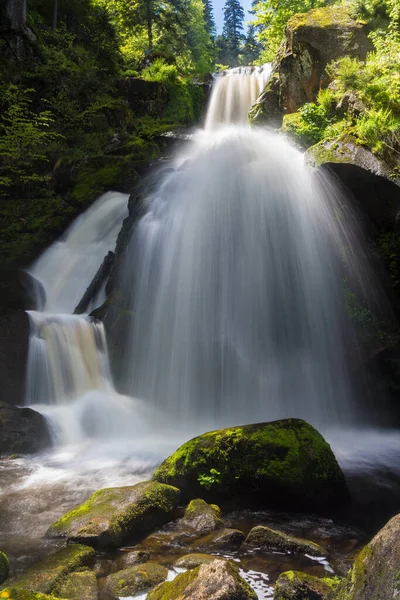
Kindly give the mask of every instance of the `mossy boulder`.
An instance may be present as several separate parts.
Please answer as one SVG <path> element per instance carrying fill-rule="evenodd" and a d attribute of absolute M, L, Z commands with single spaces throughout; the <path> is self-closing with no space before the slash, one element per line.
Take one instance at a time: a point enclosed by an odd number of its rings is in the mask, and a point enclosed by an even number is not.
<path fill-rule="evenodd" d="M 179 487 L 185 501 L 201 496 L 210 502 L 239 506 L 276 507 L 297 510 L 309 510 L 326 511 L 342 505 L 349 499 L 343 474 L 328 443 L 312 426 L 300 419 L 286 419 L 277 421 L 213 431 L 197 437 L 184 444 L 158 467 L 153 476 L 153 480 Z"/>
<path fill-rule="evenodd" d="M 340 584 L 329 600 L 393 600 L 400 597 L 400 513 L 389 521 L 363 549 L 356 558 L 350 571 Z"/>
<path fill-rule="evenodd" d="M 207 563 L 179 575 L 171 582 L 167 582 L 158 586 L 148 594 L 147 600 L 257 600 L 257 596 L 246 581 L 239 576 L 239 571 L 236 565 L 228 561 L 222 560 L 214 560 L 213 562 Z"/>
<path fill-rule="evenodd" d="M 84 542 L 97 547 L 117 547 L 124 541 L 135 541 L 168 522 L 172 517 L 173 510 L 178 506 L 180 494 L 178 488 L 154 482 L 143 482 L 133 486 L 103 489 L 96 492 L 84 503 L 68 512 L 49 528 L 46 535 L 50 537 L 63 537 L 76 542 Z"/>
<path fill-rule="evenodd" d="M 10 567 L 8 558 L 6 554 L 4 552 L 0 551 L 0 584 L 1 584 L 8 578 L 9 574 Z"/>
<path fill-rule="evenodd" d="M 186 509 L 182 520 L 182 524 L 189 526 L 199 533 L 207 533 L 216 529 L 223 527 L 223 522 L 221 518 L 221 510 L 217 505 L 208 503 L 201 499 L 194 499 L 189 504 Z"/>
<path fill-rule="evenodd" d="M 335 577 L 331 578 L 321 578 L 300 572 L 294 571 L 289 571 L 281 574 L 277 579 L 274 591 L 274 600 L 327 600 L 329 596 L 337 587 L 340 582 L 339 578 Z"/>
<path fill-rule="evenodd" d="M 295 537 L 279 531 L 277 531 L 265 526 L 255 526 L 249 533 L 245 541 L 246 545 L 255 547 L 270 551 L 276 551 L 303 555 L 307 554 L 313 556 L 326 556 L 327 552 L 324 548 L 313 542 L 300 538 Z"/>
<path fill-rule="evenodd" d="M 175 566 L 176 568 L 187 569 L 191 569 L 196 568 L 203 564 L 207 564 L 212 562 L 216 560 L 216 556 L 208 554 L 202 553 L 193 553 L 181 557 L 176 561 Z M 220 559 L 220 557 L 217 558 Z"/>
<path fill-rule="evenodd" d="M 58 587 L 57 592 L 60 597 L 70 600 L 97 600 L 98 596 L 98 590 L 96 574 L 93 571 L 85 570 L 71 573 L 66 577 Z"/>
<path fill-rule="evenodd" d="M 80 545 L 71 545 L 58 551 L 44 560 L 26 570 L 20 575 L 6 581 L 7 587 L 22 589 L 26 589 L 45 594 L 50 594 L 58 596 L 58 592 L 65 579 L 68 574 L 81 568 L 89 565 L 94 561 L 95 553 L 91 547 Z"/>
<path fill-rule="evenodd" d="M 40 593 L 29 590 L 18 588 L 11 587 L 7 587 L 0 592 L 0 600 L 60 600 L 60 598 L 50 595 Z M 61 600 L 66 600 L 65 598 Z"/>
<path fill-rule="evenodd" d="M 241 545 L 245 540 L 245 534 L 241 531 L 237 529 L 224 528 L 210 533 L 204 537 L 201 538 L 196 542 L 199 547 L 214 549 L 218 550 L 223 548 L 230 549 L 234 549 Z"/>
<path fill-rule="evenodd" d="M 113 598 L 118 599 L 119 597 L 134 596 L 140 593 L 146 592 L 155 586 L 167 580 L 168 572 L 167 568 L 152 561 L 133 566 L 108 576 L 106 582 L 106 591 Z"/>
<path fill-rule="evenodd" d="M 320 89 L 326 82 L 325 66 L 331 61 L 344 56 L 358 57 L 364 59 L 367 53 L 372 50 L 372 44 L 368 37 L 368 31 L 365 24 L 352 18 L 347 6 L 328 6 L 311 10 L 306 13 L 296 15 L 289 20 L 285 34 L 285 39 L 280 48 L 273 64 L 271 76 L 264 92 L 250 111 L 250 117 L 253 122 L 270 124 L 276 126 L 281 126 L 283 115 L 294 112 L 306 102 L 314 102 Z"/>
<path fill-rule="evenodd" d="M 29 408 L 19 408 L 0 401 L 0 454 L 6 453 L 17 454 L 26 454 L 34 453 L 51 446 L 51 438 L 46 419 L 39 413 Z"/>
<path fill-rule="evenodd" d="M 114 562 L 115 567 L 114 571 L 121 570 L 149 561 L 150 557 L 150 553 L 142 550 L 135 550 L 133 551 L 124 551 Z"/>

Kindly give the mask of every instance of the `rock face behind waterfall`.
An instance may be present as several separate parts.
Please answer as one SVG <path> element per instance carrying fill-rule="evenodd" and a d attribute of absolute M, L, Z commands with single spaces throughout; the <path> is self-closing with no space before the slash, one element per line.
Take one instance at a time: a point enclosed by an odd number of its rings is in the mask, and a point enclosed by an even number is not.
<path fill-rule="evenodd" d="M 250 425 L 209 432 L 193 439 L 183 445 L 160 465 L 154 475 L 154 480 L 180 487 L 184 501 L 201 496 L 208 501 L 252 506 L 288 508 L 294 510 L 311 510 L 324 511 L 346 503 L 348 494 L 343 474 L 327 442 L 312 426 L 299 419 L 287 419 L 268 423 Z"/>
<path fill-rule="evenodd" d="M 372 44 L 368 37 L 368 31 L 364 24 L 353 19 L 347 7 L 336 6 L 315 9 L 303 14 L 296 15 L 287 23 L 286 38 L 281 47 L 273 67 L 271 77 L 264 92 L 251 110 L 250 114 L 253 121 L 259 123 L 267 123 L 277 126 L 281 125 L 283 115 L 295 112 L 303 103 L 315 101 L 318 91 L 322 87 L 325 67 L 330 61 L 345 55 L 355 57 L 365 58 L 367 52 L 372 50 Z"/>

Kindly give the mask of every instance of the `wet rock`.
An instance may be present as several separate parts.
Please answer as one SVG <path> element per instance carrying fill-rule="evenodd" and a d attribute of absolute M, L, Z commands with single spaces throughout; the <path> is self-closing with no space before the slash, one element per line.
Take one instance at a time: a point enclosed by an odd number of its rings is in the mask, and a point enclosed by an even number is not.
<path fill-rule="evenodd" d="M 274 600 L 327 600 L 330 593 L 336 589 L 340 581 L 337 577 L 331 578 L 321 578 L 295 571 L 289 571 L 282 574 L 278 577 L 274 591 Z"/>
<path fill-rule="evenodd" d="M 205 537 L 199 540 L 199 546 L 206 547 L 215 547 L 216 549 L 223 548 L 236 548 L 242 544 L 245 540 L 245 536 L 243 532 L 239 530 L 235 529 L 230 529 L 226 528 L 219 531 L 211 533 Z"/>
<path fill-rule="evenodd" d="M 76 542 L 84 542 L 97 547 L 115 547 L 127 540 L 131 541 L 138 540 L 150 532 L 163 525 L 171 519 L 173 511 L 179 503 L 179 489 L 154 482 L 144 482 L 136 485 L 117 488 L 110 488 L 97 491 L 83 504 L 71 510 L 49 528 L 46 535 L 50 537 L 63 537 Z"/>
<path fill-rule="evenodd" d="M 29 590 L 18 588 L 14 588 L 12 587 L 3 589 L 0 596 L 3 600 L 61 600 L 54 596 L 40 593 Z"/>
<path fill-rule="evenodd" d="M 299 419 L 286 419 L 278 421 L 219 430 L 204 434 L 193 439 L 183 445 L 160 465 L 153 476 L 154 480 L 179 487 L 185 501 L 201 496 L 207 501 L 231 506 L 248 507 L 253 506 L 269 508 L 275 507 L 297 510 L 328 511 L 344 505 L 349 498 L 343 474 L 327 442 L 312 426 Z"/>
<path fill-rule="evenodd" d="M 158 586 L 148 594 L 147 600 L 186 600 L 257 600 L 256 594 L 245 580 L 240 577 L 238 568 L 233 563 L 223 560 L 214 560 L 213 562 L 202 565 L 179 575 L 171 582 L 167 582 Z"/>
<path fill-rule="evenodd" d="M 351 569 L 333 594 L 330 600 L 393 600 L 399 597 L 400 589 L 399 579 L 400 557 L 400 513 L 389 521 L 363 549 L 356 558 Z"/>
<path fill-rule="evenodd" d="M 133 596 L 147 591 L 166 580 L 168 575 L 168 571 L 166 567 L 160 565 L 154 562 L 147 562 L 145 563 L 133 566 L 113 574 L 108 577 L 106 583 L 106 590 L 113 598 L 117 599 L 120 597 Z"/>
<path fill-rule="evenodd" d="M 304 555 L 306 554 L 314 556 L 327 556 L 327 551 L 317 544 L 304 539 L 295 537 L 279 531 L 274 530 L 268 527 L 262 526 L 255 526 L 249 533 L 245 541 L 246 545 L 252 546 L 267 550 Z"/>
<path fill-rule="evenodd" d="M 8 578 L 9 574 L 9 561 L 7 556 L 4 552 L 0 551 L 0 584 L 1 584 Z"/>
<path fill-rule="evenodd" d="M 7 587 L 11 587 L 21 589 L 26 589 L 45 594 L 50 594 L 58 596 L 59 589 L 68 574 L 92 563 L 96 554 L 93 549 L 89 547 L 81 545 L 71 545 L 58 551 L 44 560 L 24 571 L 21 575 L 7 580 Z"/>
<path fill-rule="evenodd" d="M 27 362 L 28 344 L 30 331 L 28 315 L 22 310 L 0 309 L 0 378 L 1 384 L 0 399 L 12 405 L 23 405 L 25 394 L 25 382 Z M 0 453 L 2 453 L 2 447 L 0 444 Z"/>
<path fill-rule="evenodd" d="M 37 452 L 51 445 L 51 439 L 46 419 L 39 413 L 29 408 L 18 408 L 0 401 L 0 453 L 18 453 L 27 454 Z"/>
<path fill-rule="evenodd" d="M 325 68 L 329 62 L 346 55 L 363 59 L 372 48 L 372 44 L 368 37 L 367 27 L 362 23 L 353 19 L 348 8 L 344 6 L 329 6 L 311 10 L 306 13 L 296 15 L 289 20 L 285 34 L 285 39 L 280 48 L 273 64 L 271 77 L 265 90 L 250 111 L 250 117 L 253 122 L 270 124 L 277 127 L 281 126 L 283 114 L 293 113 L 305 103 L 315 101 L 319 90 L 324 86 L 326 77 Z"/>
<path fill-rule="evenodd" d="M 178 559 L 175 564 L 175 567 L 185 569 L 192 569 L 198 567 L 203 564 L 207 564 L 212 562 L 216 560 L 216 556 L 208 554 L 202 553 L 193 553 L 184 556 Z"/>
<path fill-rule="evenodd" d="M 94 572 L 88 571 L 78 571 L 70 574 L 66 577 L 57 590 L 58 595 L 62 598 L 65 598 L 71 600 L 97 600 L 98 596 L 98 591 L 96 575 Z"/>
<path fill-rule="evenodd" d="M 199 533 L 207 533 L 223 526 L 223 522 L 221 518 L 221 510 L 217 505 L 208 503 L 201 499 L 195 499 L 190 502 L 186 509 L 181 524 L 189 526 L 194 529 Z"/>
<path fill-rule="evenodd" d="M 125 552 L 116 560 L 117 568 L 116 570 L 120 570 L 142 563 L 149 561 L 150 557 L 150 553 L 142 550 L 137 550 L 135 551 Z"/>

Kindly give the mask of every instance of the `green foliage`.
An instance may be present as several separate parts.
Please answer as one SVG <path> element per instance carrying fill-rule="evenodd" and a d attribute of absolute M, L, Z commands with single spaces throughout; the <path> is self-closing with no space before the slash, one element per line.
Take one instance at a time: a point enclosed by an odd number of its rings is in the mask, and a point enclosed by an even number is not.
<path fill-rule="evenodd" d="M 221 483 L 221 472 L 211 467 L 209 474 L 199 474 L 197 479 L 198 479 L 199 484 L 208 490 L 212 488 L 212 486 Z"/>
<path fill-rule="evenodd" d="M 255 2 L 252 12 L 254 16 L 253 24 L 256 28 L 258 41 L 264 45 L 265 49 L 261 54 L 260 61 L 267 62 L 274 59 L 279 46 L 284 36 L 284 31 L 288 21 L 294 14 L 306 12 L 311 9 L 323 6 L 327 4 L 327 0 L 259 0 Z"/>
<path fill-rule="evenodd" d="M 50 110 L 42 111 L 35 113 L 32 109 L 32 95 L 35 90 L 12 84 L 3 83 L 0 88 L 1 102 L 0 135 L 0 196 L 5 195 L 9 188 L 28 187 L 34 184 L 42 184 L 49 181 L 49 176 L 43 173 L 40 167 L 48 161 L 48 150 L 61 136 L 53 130 L 54 119 Z"/>

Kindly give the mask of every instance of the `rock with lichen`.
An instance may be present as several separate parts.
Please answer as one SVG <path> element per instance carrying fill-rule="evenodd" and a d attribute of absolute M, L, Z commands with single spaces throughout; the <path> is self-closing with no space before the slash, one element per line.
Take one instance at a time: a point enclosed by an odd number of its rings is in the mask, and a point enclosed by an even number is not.
<path fill-rule="evenodd" d="M 245 545 L 256 547 L 265 550 L 304 555 L 319 556 L 326 556 L 327 552 L 323 547 L 313 542 L 292 536 L 280 531 L 275 530 L 265 526 L 256 526 L 251 529 L 245 541 Z"/>
<path fill-rule="evenodd" d="M 338 577 L 321 578 L 300 572 L 294 571 L 289 571 L 281 574 L 277 579 L 274 591 L 274 600 L 328 600 L 329 595 L 336 589 L 340 581 Z"/>
<path fill-rule="evenodd" d="M 58 587 L 57 592 L 60 597 L 70 600 L 97 600 L 98 596 L 98 590 L 96 574 L 93 571 L 85 570 L 69 573 Z"/>
<path fill-rule="evenodd" d="M 172 517 L 174 509 L 178 506 L 180 493 L 177 488 L 155 482 L 143 482 L 136 485 L 117 488 L 108 488 L 97 491 L 84 503 L 68 512 L 49 528 L 46 535 L 50 537 L 61 537 L 76 542 L 83 542 L 96 547 L 117 547 L 124 541 L 137 541 L 147 534 L 168 522 Z"/>
<path fill-rule="evenodd" d="M 289 509 L 326 511 L 345 504 L 349 498 L 343 474 L 328 443 L 312 426 L 299 419 L 286 419 L 277 421 L 231 428 L 209 432 L 188 441 L 160 465 L 153 476 L 154 480 L 179 487 L 184 501 L 201 496 L 207 501 L 225 505 L 244 507 L 254 506 L 267 508 L 276 507 Z"/>
<path fill-rule="evenodd" d="M 141 593 L 147 592 L 152 588 L 166 580 L 168 575 L 167 568 L 151 561 L 145 563 L 139 564 L 114 573 L 108 576 L 106 581 L 105 588 L 107 594 L 116 600 L 121 597 L 134 596 Z"/>
<path fill-rule="evenodd" d="M 212 562 L 203 564 L 198 567 L 188 571 L 179 575 L 171 582 L 167 582 L 158 586 L 148 594 L 147 600 L 257 600 L 257 596 L 246 581 L 240 576 L 238 568 L 232 562 L 224 560 L 215 560 Z"/>
<path fill-rule="evenodd" d="M 326 79 L 325 68 L 328 63 L 345 55 L 364 59 L 367 53 L 372 50 L 372 44 L 368 37 L 368 30 L 364 23 L 353 18 L 347 6 L 326 6 L 293 16 L 288 22 L 284 40 L 273 64 L 271 77 L 264 91 L 250 111 L 250 117 L 252 122 L 272 125 L 278 127 L 282 124 L 282 115 L 294 112 L 306 102 L 314 102 L 321 87 L 325 85 L 324 78 Z"/>
<path fill-rule="evenodd" d="M 207 533 L 223 527 L 223 522 L 221 518 L 221 510 L 216 504 L 210 504 L 199 498 L 198 498 L 191 501 L 188 505 L 181 521 L 182 525 L 192 527 L 198 534 Z"/>

